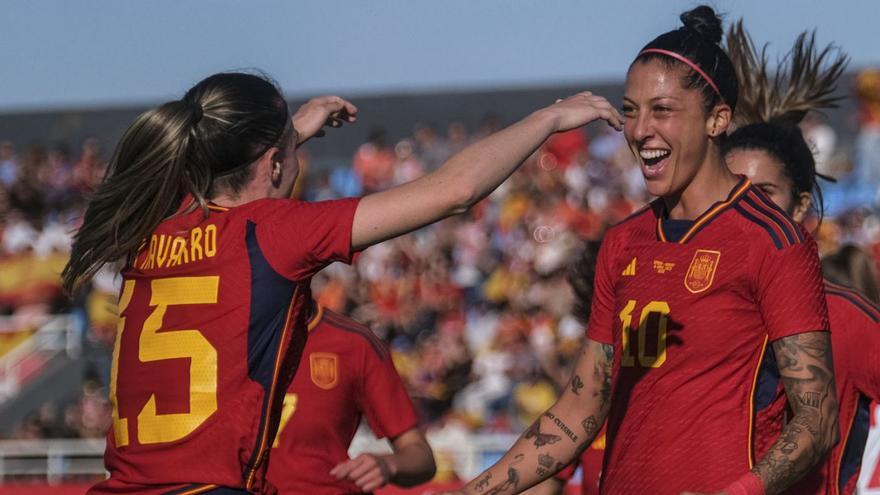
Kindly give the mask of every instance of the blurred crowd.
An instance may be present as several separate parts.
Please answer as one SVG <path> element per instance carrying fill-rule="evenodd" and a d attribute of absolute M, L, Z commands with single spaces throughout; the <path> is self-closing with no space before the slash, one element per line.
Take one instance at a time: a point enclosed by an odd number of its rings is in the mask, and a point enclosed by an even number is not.
<path fill-rule="evenodd" d="M 421 413 L 425 426 L 434 432 L 518 432 L 553 403 L 580 346 L 585 326 L 570 314 L 574 298 L 565 276 L 585 239 L 598 239 L 608 226 L 620 221 L 648 200 L 639 168 L 620 133 L 597 126 L 552 136 L 501 188 L 466 213 L 365 251 L 354 266 L 332 265 L 314 278 L 312 286 L 319 303 L 363 322 L 389 343 L 395 363 Z M 66 311 L 80 312 L 87 323 L 82 338 L 93 348 L 91 374 L 78 402 L 45 405 L 17 429 L 16 437 L 102 436 L 110 420 L 106 395 L 115 324 L 114 305 L 118 282 L 109 270 L 98 275 L 90 294 L 73 303 L 61 296 L 57 276 L 69 250 L 70 232 L 83 212 L 85 195 L 94 189 L 107 165 L 99 143 L 88 139 L 75 154 L 63 146 L 17 148 L 12 142 L 0 143 L 0 316 L 0 355 L 4 337 L 35 327 L 48 314 Z M 859 128 L 853 143 L 839 143 L 838 133 L 819 116 L 805 120 L 804 133 L 814 146 L 820 170 L 838 181 L 825 184 L 826 216 L 823 222 L 812 221 L 823 254 L 838 252 L 842 246 L 853 246 L 868 254 L 867 272 L 875 270 L 880 258 L 880 212 L 877 195 L 880 180 L 880 71 L 864 71 L 859 77 L 855 94 L 860 100 Z M 442 129 L 423 122 L 409 136 L 393 140 L 376 128 L 349 161 L 337 167 L 309 167 L 308 155 L 301 158 L 305 171 L 296 191 L 307 201 L 366 194 L 418 178 L 473 141 L 499 128 L 499 119 L 489 117 L 472 129 L 457 121 Z"/>

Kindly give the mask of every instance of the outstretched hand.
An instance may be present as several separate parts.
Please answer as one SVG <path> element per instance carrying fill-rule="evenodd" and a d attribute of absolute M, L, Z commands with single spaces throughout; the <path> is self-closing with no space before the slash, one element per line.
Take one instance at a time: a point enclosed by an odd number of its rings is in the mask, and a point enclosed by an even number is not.
<path fill-rule="evenodd" d="M 598 119 L 605 120 L 610 126 L 619 131 L 623 129 L 624 119 L 617 110 L 603 97 L 587 91 L 562 99 L 557 100 L 554 104 L 539 111 L 548 113 L 553 116 L 557 132 L 565 131 L 580 127 Z"/>
<path fill-rule="evenodd" d="M 325 134 L 324 127 L 331 127 L 336 128 L 340 127 L 345 123 L 354 123 L 357 119 L 357 107 L 350 102 L 337 96 L 320 96 L 311 99 L 301 106 L 292 117 L 292 124 L 298 135 L 297 145 L 301 144 L 313 137 L 321 137 Z"/>

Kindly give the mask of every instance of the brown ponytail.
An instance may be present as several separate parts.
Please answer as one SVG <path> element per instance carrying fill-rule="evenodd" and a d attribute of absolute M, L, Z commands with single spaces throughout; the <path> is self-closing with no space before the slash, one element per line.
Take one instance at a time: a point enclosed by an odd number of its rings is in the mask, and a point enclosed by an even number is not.
<path fill-rule="evenodd" d="M 75 236 L 70 259 L 62 274 L 63 286 L 71 294 L 82 288 L 105 263 L 122 260 L 130 264 L 146 239 L 160 223 L 180 208 L 182 199 L 189 193 L 203 209 L 213 189 L 229 187 L 230 179 L 234 190 L 243 187 L 242 177 L 247 175 L 249 165 L 271 147 L 283 142 L 289 119 L 287 105 L 276 86 L 264 76 L 238 73 L 224 73 L 211 76 L 190 89 L 182 100 L 169 102 L 138 117 L 119 142 L 104 179 L 87 207 L 82 226 Z"/>

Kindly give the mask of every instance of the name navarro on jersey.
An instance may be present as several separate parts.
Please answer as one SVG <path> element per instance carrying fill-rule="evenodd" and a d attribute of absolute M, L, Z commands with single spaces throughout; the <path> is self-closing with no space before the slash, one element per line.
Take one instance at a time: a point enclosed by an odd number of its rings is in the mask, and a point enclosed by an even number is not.
<path fill-rule="evenodd" d="M 189 236 L 184 236 L 160 234 L 153 234 L 150 239 L 147 255 L 139 267 L 142 270 L 158 268 L 167 268 L 214 257 L 217 251 L 217 227 L 213 223 L 203 227 L 196 227 L 189 231 Z"/>

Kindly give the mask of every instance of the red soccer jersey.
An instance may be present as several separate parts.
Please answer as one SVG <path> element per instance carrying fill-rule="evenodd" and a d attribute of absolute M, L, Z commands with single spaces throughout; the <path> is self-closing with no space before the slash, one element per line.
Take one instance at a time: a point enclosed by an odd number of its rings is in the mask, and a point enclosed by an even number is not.
<path fill-rule="evenodd" d="M 812 472 L 787 492 L 793 495 L 827 494 L 834 495 L 852 495 L 855 491 L 870 425 L 870 402 L 880 400 L 880 309 L 857 292 L 845 287 L 826 282 L 825 289 L 831 327 L 832 344 L 839 409 L 841 439 L 827 457 L 822 469 Z"/>
<path fill-rule="evenodd" d="M 661 199 L 609 230 L 600 249 L 588 336 L 596 341 L 615 345 L 614 375 L 601 494 L 653 493 L 678 495 L 682 490 L 715 493 L 743 475 L 755 463 L 752 439 L 757 385 L 768 342 L 798 333 L 828 330 L 827 313 L 815 241 L 744 178 L 724 201 L 718 202 L 693 222 L 666 221 Z"/>
<path fill-rule="evenodd" d="M 366 327 L 348 318 L 319 307 L 318 312 L 309 325 L 310 331 L 303 355 L 303 364 L 297 372 L 288 390 L 277 439 L 274 446 L 268 473 L 269 482 L 278 487 L 280 494 L 323 494 L 360 493 L 355 484 L 335 479 L 329 472 L 338 464 L 348 459 L 348 450 L 363 415 L 377 437 L 393 438 L 417 426 L 417 414 L 384 344 Z"/>
<path fill-rule="evenodd" d="M 357 199 L 310 203 L 293 200 L 263 199 L 230 209 L 213 207 L 206 218 L 200 210 L 175 216 L 161 223 L 132 265 L 124 271 L 119 323 L 112 364 L 111 393 L 114 426 L 109 433 L 105 462 L 111 478 L 93 487 L 90 493 L 204 493 L 218 486 L 242 488 L 256 492 L 273 491 L 264 481 L 266 457 L 277 428 L 284 392 L 299 362 L 306 335 L 310 277 L 330 261 L 351 261 L 351 230 Z"/>

